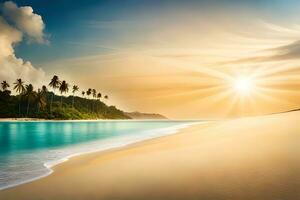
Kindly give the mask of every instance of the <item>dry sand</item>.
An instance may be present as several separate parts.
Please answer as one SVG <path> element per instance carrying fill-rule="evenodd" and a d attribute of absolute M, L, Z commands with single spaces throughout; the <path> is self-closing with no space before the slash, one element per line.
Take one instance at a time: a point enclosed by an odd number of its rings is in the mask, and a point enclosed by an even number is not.
<path fill-rule="evenodd" d="M 300 112 L 287 113 L 260 117 L 237 119 L 211 123 L 207 125 L 197 125 L 183 130 L 178 134 L 141 143 L 121 149 L 106 152 L 90 154 L 76 157 L 67 162 L 55 167 L 53 174 L 45 178 L 7 190 L 0 191 L 0 200 L 45 200 L 63 199 L 68 200 L 157 200 L 179 199 L 187 200 L 300 200 Z"/>

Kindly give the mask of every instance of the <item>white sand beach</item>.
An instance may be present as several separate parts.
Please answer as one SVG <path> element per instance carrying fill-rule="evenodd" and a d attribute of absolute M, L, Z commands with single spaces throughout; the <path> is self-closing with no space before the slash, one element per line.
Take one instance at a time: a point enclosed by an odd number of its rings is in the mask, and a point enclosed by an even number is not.
<path fill-rule="evenodd" d="M 140 143 L 121 149 L 89 154 L 76 157 L 54 168 L 54 173 L 45 178 L 12 188 L 0 191 L 0 200 L 13 200 L 17 199 L 28 200 L 51 200 L 55 199 L 74 200 L 84 199 L 95 200 L 105 199 L 140 200 L 192 199 L 235 200 L 293 200 L 300 199 L 300 160 L 299 156 L 300 144 L 300 112 L 291 112 L 266 116 L 233 119 L 209 123 L 205 125 L 197 125 L 184 129 L 177 134 Z"/>

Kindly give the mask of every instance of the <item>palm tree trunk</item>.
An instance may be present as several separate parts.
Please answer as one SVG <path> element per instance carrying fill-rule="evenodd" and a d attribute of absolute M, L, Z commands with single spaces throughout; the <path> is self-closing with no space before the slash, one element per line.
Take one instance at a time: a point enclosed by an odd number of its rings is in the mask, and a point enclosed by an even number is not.
<path fill-rule="evenodd" d="M 62 94 L 61 96 L 61 108 L 62 106 Z"/>
<path fill-rule="evenodd" d="M 95 112 L 94 105 L 94 98 L 92 101 L 92 112 Z"/>
<path fill-rule="evenodd" d="M 95 108 L 97 113 L 99 113 L 99 104 L 97 100 L 96 101 L 96 108 Z"/>
<path fill-rule="evenodd" d="M 51 97 L 50 109 L 50 113 L 52 113 L 52 105 L 55 93 L 55 89 L 53 89 L 53 93 Z"/>
<path fill-rule="evenodd" d="M 50 108 L 50 112 L 52 112 L 52 106 L 53 98 L 54 94 L 52 94 L 51 99 Z"/>
<path fill-rule="evenodd" d="M 89 104 L 90 102 L 90 98 L 88 96 L 88 104 L 87 102 L 88 108 L 88 112 L 90 112 L 91 105 Z"/>
<path fill-rule="evenodd" d="M 52 106 L 53 100 L 55 93 L 55 89 L 53 89 L 53 93 L 51 97 L 50 110 L 51 113 L 52 111 Z"/>
<path fill-rule="evenodd" d="M 21 115 L 21 98 L 19 101 L 19 118 Z"/>
<path fill-rule="evenodd" d="M 72 109 L 74 106 L 74 93 L 73 94 L 72 105 Z"/>
<path fill-rule="evenodd" d="M 91 102 L 90 107 L 90 111 L 92 114 L 93 110 L 93 99 L 91 97 L 90 102 Z"/>
<path fill-rule="evenodd" d="M 90 102 L 90 98 L 88 96 L 88 104 L 87 102 L 88 108 L 88 112 L 90 112 L 91 107 Z"/>
<path fill-rule="evenodd" d="M 19 117 L 21 117 L 21 97 L 19 93 Z"/>
<path fill-rule="evenodd" d="M 28 99 L 27 106 L 27 116 L 28 118 L 29 108 L 29 104 L 30 104 Z"/>

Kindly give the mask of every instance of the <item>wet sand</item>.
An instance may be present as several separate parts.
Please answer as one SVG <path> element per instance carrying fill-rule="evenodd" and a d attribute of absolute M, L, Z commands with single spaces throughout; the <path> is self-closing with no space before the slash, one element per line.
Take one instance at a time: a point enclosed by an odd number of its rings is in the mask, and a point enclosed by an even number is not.
<path fill-rule="evenodd" d="M 177 134 L 140 143 L 124 148 L 104 152 L 94 153 L 76 157 L 54 168 L 54 173 L 49 176 L 27 184 L 0 191 L 0 200 L 52 200 L 56 199 L 71 200 L 102 200 L 166 200 L 170 199 L 195 200 L 296 200 L 300 198 L 300 112 L 292 112 L 266 116 L 236 119 L 214 122 L 204 125 L 195 125 L 181 131 Z"/>

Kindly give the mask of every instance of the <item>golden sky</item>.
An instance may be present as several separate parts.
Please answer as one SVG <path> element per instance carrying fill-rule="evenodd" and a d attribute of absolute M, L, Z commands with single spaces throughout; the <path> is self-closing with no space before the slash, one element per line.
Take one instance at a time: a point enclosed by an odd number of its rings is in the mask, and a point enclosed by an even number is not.
<path fill-rule="evenodd" d="M 295 18 L 278 19 L 263 17 L 253 10 L 241 9 L 233 11 L 232 9 L 207 11 L 188 8 L 175 11 L 140 14 L 139 18 L 123 20 L 106 23 L 96 22 L 92 23 L 93 28 L 108 29 L 114 33 L 122 33 L 113 36 L 111 40 L 100 40 L 96 43 L 73 42 L 76 45 L 94 48 L 98 46 L 112 50 L 108 53 L 80 56 L 73 58 L 58 60 L 42 64 L 48 74 L 56 74 L 81 86 L 82 89 L 90 88 L 98 88 L 111 97 L 110 103 L 126 110 L 156 113 L 160 113 L 172 118 L 216 118 L 234 116 L 263 114 L 283 111 L 300 107 L 300 70 L 299 66 L 300 46 L 300 25 Z M 240 79 L 250 80 L 251 91 L 245 95 L 236 89 L 236 85 Z"/>

